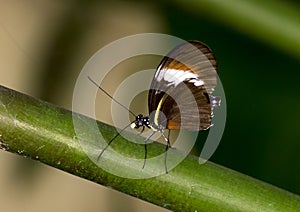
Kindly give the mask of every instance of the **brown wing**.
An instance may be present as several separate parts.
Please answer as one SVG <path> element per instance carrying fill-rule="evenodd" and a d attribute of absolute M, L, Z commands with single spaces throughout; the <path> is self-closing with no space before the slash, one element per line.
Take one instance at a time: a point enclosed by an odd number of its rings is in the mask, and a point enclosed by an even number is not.
<path fill-rule="evenodd" d="M 216 61 L 210 49 L 204 44 L 198 41 L 189 41 L 176 47 L 165 57 L 163 59 L 158 67 L 151 84 L 151 88 L 148 94 L 148 101 L 149 113 L 158 109 L 165 115 L 165 120 L 159 120 L 159 122 L 163 122 L 167 121 L 165 128 L 172 129 L 202 130 L 211 127 L 212 106 L 210 102 L 210 95 L 214 90 L 217 83 L 217 66 Z M 151 122 L 154 122 L 153 117 Z"/>

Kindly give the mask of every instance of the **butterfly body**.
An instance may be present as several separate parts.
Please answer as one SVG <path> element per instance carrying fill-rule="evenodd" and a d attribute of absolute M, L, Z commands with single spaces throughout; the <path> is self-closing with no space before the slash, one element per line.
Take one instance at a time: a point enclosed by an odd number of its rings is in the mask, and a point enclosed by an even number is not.
<path fill-rule="evenodd" d="M 135 129 L 133 128 L 137 129 L 141 127 L 143 127 L 143 131 L 145 126 L 150 129 L 151 129 L 150 120 L 149 122 L 149 117 L 145 117 L 141 114 L 140 114 L 137 116 L 136 117 L 135 121 L 131 123 L 130 127 L 133 129 Z"/>
<path fill-rule="evenodd" d="M 162 131 L 166 129 L 163 125 L 160 125 L 158 119 L 152 119 L 151 120 L 149 116 L 144 116 L 141 114 L 139 114 L 136 118 L 130 125 L 131 128 L 134 129 L 140 129 L 138 128 L 143 127 L 143 131 L 142 129 L 143 132 L 145 127 L 146 127 L 154 131 Z"/>

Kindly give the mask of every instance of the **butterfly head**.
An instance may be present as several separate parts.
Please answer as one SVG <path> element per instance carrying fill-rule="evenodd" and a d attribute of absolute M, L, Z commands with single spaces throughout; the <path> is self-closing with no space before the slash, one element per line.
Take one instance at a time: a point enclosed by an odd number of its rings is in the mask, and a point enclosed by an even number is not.
<path fill-rule="evenodd" d="M 149 117 L 145 117 L 141 114 L 140 113 L 137 117 L 136 115 L 136 119 L 135 121 L 130 124 L 132 125 L 130 125 L 133 130 L 134 128 L 137 129 L 140 127 L 146 126 L 146 127 L 150 128 L 150 124 Z"/>

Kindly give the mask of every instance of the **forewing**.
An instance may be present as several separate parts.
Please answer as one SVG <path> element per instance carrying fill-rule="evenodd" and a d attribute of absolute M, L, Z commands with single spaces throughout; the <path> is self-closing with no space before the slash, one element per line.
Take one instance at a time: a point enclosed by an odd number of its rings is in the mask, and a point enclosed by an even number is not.
<path fill-rule="evenodd" d="M 210 49 L 204 44 L 198 41 L 190 41 L 176 47 L 165 57 L 163 59 L 158 67 L 151 84 L 151 88 L 148 94 L 148 101 L 149 113 L 158 109 L 164 113 L 167 121 L 166 128 L 171 129 L 201 130 L 209 128 L 211 125 L 212 107 L 210 101 L 210 95 L 214 90 L 217 83 L 217 66 L 216 61 Z"/>

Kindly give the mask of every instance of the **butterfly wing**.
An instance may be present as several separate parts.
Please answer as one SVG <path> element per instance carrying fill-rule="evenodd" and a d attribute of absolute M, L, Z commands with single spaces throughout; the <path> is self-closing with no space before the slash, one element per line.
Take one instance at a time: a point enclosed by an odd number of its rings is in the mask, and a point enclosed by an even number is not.
<path fill-rule="evenodd" d="M 163 113 L 165 117 L 159 120 L 159 116 L 150 116 L 150 121 L 154 123 L 154 125 L 163 125 L 168 129 L 184 129 L 197 131 L 209 128 L 211 125 L 212 110 L 211 95 L 217 83 L 217 63 L 210 49 L 204 44 L 198 41 L 189 41 L 176 47 L 166 56 L 163 59 L 158 67 L 151 84 L 151 87 L 148 94 L 148 106 L 150 115 L 154 111 L 158 110 Z M 196 106 L 192 102 L 196 102 Z M 165 124 L 161 122 L 166 122 Z"/>

